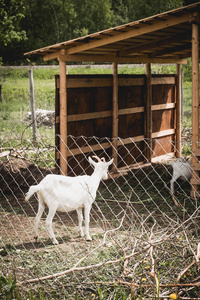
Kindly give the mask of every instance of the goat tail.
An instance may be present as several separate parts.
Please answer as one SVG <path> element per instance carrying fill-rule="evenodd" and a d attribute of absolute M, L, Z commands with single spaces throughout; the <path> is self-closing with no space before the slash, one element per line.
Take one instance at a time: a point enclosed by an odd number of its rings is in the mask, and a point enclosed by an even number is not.
<path fill-rule="evenodd" d="M 26 203 L 27 202 L 33 194 L 39 191 L 39 185 L 34 185 L 30 186 L 29 191 L 26 193 L 25 198 Z"/>

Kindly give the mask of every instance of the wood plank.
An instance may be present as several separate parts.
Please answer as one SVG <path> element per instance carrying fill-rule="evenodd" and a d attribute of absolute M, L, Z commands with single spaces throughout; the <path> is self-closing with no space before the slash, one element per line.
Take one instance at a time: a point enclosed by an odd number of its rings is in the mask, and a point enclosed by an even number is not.
<path fill-rule="evenodd" d="M 115 55 L 105 55 L 85 54 L 78 54 L 72 55 L 74 54 L 70 55 L 66 55 L 64 56 L 64 60 L 70 62 L 92 62 L 107 63 L 111 63 L 115 62 L 120 63 L 134 63 L 138 64 L 149 63 L 168 63 L 175 64 L 173 63 L 183 64 L 187 64 L 187 59 L 180 59 L 179 57 L 165 58 L 153 58 L 141 56 L 135 57 L 119 57 Z M 48 56 L 44 56 L 43 58 L 45 62 L 46 61 L 48 60 Z M 58 56 L 54 57 L 57 58 L 57 57 Z"/>
<path fill-rule="evenodd" d="M 144 120 L 146 127 L 146 134 L 147 142 L 149 146 L 146 150 L 145 157 L 146 155 L 147 162 L 151 162 L 151 158 L 152 140 L 152 93 L 151 78 L 152 80 L 151 71 L 151 66 L 150 64 L 146 64 L 146 98 L 145 115 L 145 119 L 147 120 Z"/>
<path fill-rule="evenodd" d="M 158 156 L 157 156 L 153 158 L 152 159 L 152 163 L 158 163 L 164 161 L 168 161 L 169 159 L 174 157 L 175 156 L 175 152 L 171 152 L 166 154 Z"/>
<path fill-rule="evenodd" d="M 157 138 L 166 136 L 175 134 L 175 129 L 167 129 L 169 130 L 165 130 L 157 132 L 152 133 L 152 138 Z"/>
<path fill-rule="evenodd" d="M 190 182 L 192 186 L 193 185 L 200 185 L 200 178 L 199 177 L 197 178 L 191 178 Z"/>
<path fill-rule="evenodd" d="M 67 175 L 67 126 L 67 101 L 66 82 L 66 62 L 61 60 L 59 61 L 60 77 L 60 153 L 62 154 L 60 157 L 60 173 L 63 175 Z"/>
<path fill-rule="evenodd" d="M 144 112 L 144 106 L 140 106 L 142 107 L 137 107 L 122 109 L 121 108 L 118 112 L 119 115 L 125 115 L 137 113 L 141 113 Z"/>
<path fill-rule="evenodd" d="M 70 78 L 70 76 L 68 76 L 67 81 L 67 88 L 78 88 L 97 87 L 112 87 L 112 78 L 91 78 Z M 144 85 L 144 78 L 118 78 L 118 85 L 121 86 L 137 86 Z M 57 86 L 59 89 L 60 84 L 59 83 L 59 77 L 57 80 Z"/>
<path fill-rule="evenodd" d="M 200 155 L 200 148 L 196 148 L 198 149 L 194 149 L 192 152 L 192 153 L 194 156 L 199 157 Z"/>
<path fill-rule="evenodd" d="M 112 111 L 101 111 L 103 112 L 98 112 L 90 113 L 80 114 L 68 115 L 68 122 L 80 121 L 85 120 L 93 119 L 97 119 L 109 117 L 112 117 Z M 144 107 L 135 107 L 133 108 L 121 109 L 118 111 L 118 115 L 125 115 L 137 113 L 144 112 Z M 56 118 L 56 122 L 59 122 L 59 120 L 60 119 Z"/>
<path fill-rule="evenodd" d="M 145 138 L 144 135 L 139 135 L 141 136 L 132 137 L 121 139 L 118 140 L 118 146 L 120 145 L 124 145 L 133 143 L 141 141 Z"/>
<path fill-rule="evenodd" d="M 81 154 L 88 153 L 92 151 L 94 152 L 99 150 L 111 148 L 112 147 L 112 143 L 110 142 L 106 142 L 104 143 L 96 144 L 79 148 L 68 149 L 67 154 L 68 157 L 75 155 Z M 118 139 L 117 142 L 117 146 L 125 145 L 141 141 L 144 139 L 144 135 L 140 135 L 142 136 L 138 136 L 130 138 L 131 137 L 124 139 Z M 59 158 L 59 154 L 58 152 L 58 156 Z"/>
<path fill-rule="evenodd" d="M 117 172 L 109 172 L 108 175 L 108 179 L 113 178 L 111 179 L 117 178 L 121 176 L 125 176 L 129 174 L 127 173 L 134 169 L 138 169 L 149 166 L 151 164 L 147 163 L 145 165 L 143 161 L 141 162 L 137 162 L 139 163 L 132 164 L 126 167 L 122 167 L 117 169 Z"/>
<path fill-rule="evenodd" d="M 169 38 L 168 35 L 166 38 L 166 36 L 162 38 L 160 37 L 156 39 L 148 41 L 143 43 L 138 46 L 137 44 L 134 46 L 126 47 L 126 49 L 124 50 L 119 51 L 119 55 L 122 56 L 130 55 L 137 52 L 146 51 L 151 50 L 158 47 L 162 47 L 174 43 L 176 43 L 183 40 L 183 34 L 179 34 L 181 35 L 174 37 L 174 36 Z M 185 36 L 184 34 L 184 38 L 186 41 L 187 37 L 189 40 L 190 36 L 189 35 Z"/>
<path fill-rule="evenodd" d="M 118 136 L 118 67 L 117 63 L 113 63 L 113 91 L 112 108 L 113 106 L 112 115 L 112 156 L 114 160 L 113 164 L 112 171 L 115 172 L 117 171 L 118 159 L 118 146 L 117 142 Z"/>
<path fill-rule="evenodd" d="M 192 169 L 196 171 L 200 171 L 200 163 L 192 163 L 191 165 Z M 197 177 L 193 176 L 193 178 L 198 178 L 198 172 L 196 176 Z"/>
<path fill-rule="evenodd" d="M 176 116 L 176 134 L 175 138 L 176 144 L 176 156 L 177 158 L 181 157 L 181 67 L 182 66 L 178 65 L 176 67 L 177 76 L 176 74 L 176 112 L 175 110 Z"/>
<path fill-rule="evenodd" d="M 165 76 L 167 77 L 152 77 L 152 85 L 162 85 L 166 84 L 173 85 L 175 84 L 175 77 L 169 77 Z"/>
<path fill-rule="evenodd" d="M 90 87 L 112 87 L 112 78 L 77 78 L 71 78 L 68 75 L 67 80 L 67 88 L 80 88 L 85 87 L 83 88 Z M 118 85 L 121 86 L 137 86 L 144 85 L 146 79 L 142 78 L 120 78 L 119 76 L 118 81 Z M 152 80 L 152 85 L 160 85 L 167 84 L 171 85 L 175 84 L 175 77 L 171 76 L 173 77 L 153 77 Z M 57 88 L 59 88 L 60 87 L 59 78 L 57 78 Z"/>
<path fill-rule="evenodd" d="M 198 149 L 199 137 L 199 27 L 198 23 L 194 22 L 192 25 L 192 152 L 193 154 L 196 149 Z M 194 170 L 193 173 L 192 178 L 196 178 L 200 175 L 195 171 L 200 171 L 200 164 L 198 164 L 198 160 L 196 157 L 192 156 L 192 166 L 194 166 Z M 192 188 L 191 194 L 192 196 L 196 195 L 196 193 L 198 189 L 198 185 L 193 185 Z M 193 16 L 198 18 L 198 13 L 194 13 L 194 15 Z"/>
<path fill-rule="evenodd" d="M 168 103 L 164 104 L 152 105 L 151 108 L 152 111 L 162 110 L 171 109 L 175 108 L 175 103 Z"/>

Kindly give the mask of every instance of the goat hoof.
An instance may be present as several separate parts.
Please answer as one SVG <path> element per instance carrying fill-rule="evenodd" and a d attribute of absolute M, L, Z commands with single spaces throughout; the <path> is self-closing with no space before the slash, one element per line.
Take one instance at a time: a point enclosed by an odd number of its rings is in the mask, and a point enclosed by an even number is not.
<path fill-rule="evenodd" d="M 40 241 L 39 237 L 37 236 L 35 236 L 34 239 L 36 243 L 39 243 Z"/>
<path fill-rule="evenodd" d="M 86 241 L 92 241 L 92 238 L 90 237 L 86 237 Z"/>
<path fill-rule="evenodd" d="M 60 243 L 56 240 L 54 240 L 53 243 L 54 245 L 58 245 Z"/>

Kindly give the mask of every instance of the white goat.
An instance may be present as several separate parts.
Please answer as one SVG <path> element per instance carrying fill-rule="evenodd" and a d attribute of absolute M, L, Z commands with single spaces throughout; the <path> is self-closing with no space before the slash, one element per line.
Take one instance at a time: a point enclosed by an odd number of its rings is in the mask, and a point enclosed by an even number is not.
<path fill-rule="evenodd" d="M 90 212 L 92 204 L 95 200 L 97 190 L 102 179 L 106 180 L 108 177 L 108 167 L 113 163 L 113 159 L 106 163 L 105 158 L 100 159 L 98 156 L 92 156 L 98 160 L 97 163 L 89 157 L 89 163 L 94 166 L 94 171 L 91 176 L 85 175 L 73 177 L 51 174 L 47 175 L 38 185 L 34 185 L 30 187 L 28 193 L 26 194 L 25 201 L 28 201 L 31 196 L 35 193 L 37 193 L 39 205 L 34 225 L 35 235 L 36 242 L 39 238 L 38 231 L 38 225 L 46 205 L 49 210 L 48 215 L 46 219 L 46 223 L 50 238 L 51 238 L 54 244 L 59 244 L 54 234 L 52 226 L 52 221 L 55 215 L 56 211 L 64 212 L 68 212 L 76 210 L 78 215 L 79 227 L 80 236 L 84 236 L 82 229 L 82 223 L 83 219 L 82 210 L 84 207 L 85 219 L 85 230 L 86 240 L 90 241 L 91 239 L 89 232 L 89 226 Z"/>
<path fill-rule="evenodd" d="M 171 164 L 173 168 L 173 173 L 172 178 L 170 182 L 170 187 L 172 195 L 174 194 L 174 182 L 179 178 L 183 179 L 183 180 L 187 181 L 191 178 L 192 174 L 191 163 L 183 158 L 178 158 L 177 160 L 169 164 Z"/>

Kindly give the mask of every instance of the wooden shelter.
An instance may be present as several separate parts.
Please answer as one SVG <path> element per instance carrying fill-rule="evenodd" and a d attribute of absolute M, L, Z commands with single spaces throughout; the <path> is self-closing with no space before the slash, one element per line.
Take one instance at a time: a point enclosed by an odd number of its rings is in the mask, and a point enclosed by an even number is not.
<path fill-rule="evenodd" d="M 199 143 L 199 22 L 200 2 L 197 3 L 120 26 L 43 48 L 26 53 L 26 55 L 41 55 L 45 61 L 58 58 L 60 71 L 60 76 L 56 78 L 57 82 L 57 98 L 59 98 L 59 105 L 57 119 L 58 125 L 60 153 L 59 162 L 63 174 L 67 174 L 67 166 L 66 161 L 69 154 L 66 146 L 68 142 L 67 137 L 72 119 L 81 120 L 88 119 L 109 118 L 113 149 L 117 149 L 119 145 L 118 137 L 121 130 L 119 124 L 121 116 L 126 114 L 126 122 L 134 114 L 144 113 L 143 133 L 136 135 L 146 138 L 151 148 L 152 144 L 152 138 L 172 135 L 176 145 L 176 156 L 181 153 L 181 113 L 180 92 L 181 64 L 187 63 L 186 58 L 192 57 L 192 150 L 193 154 L 192 163 L 194 175 L 191 181 L 193 185 L 192 193 L 194 197 L 199 182 L 195 179 L 200 167 L 197 157 L 200 156 Z M 89 86 L 95 88 L 109 87 L 108 97 L 112 97 L 112 103 L 107 106 L 106 102 L 104 111 L 87 111 L 83 114 L 72 112 L 71 117 L 67 111 L 70 107 L 70 89 L 80 88 Z M 75 78 L 66 75 L 66 62 L 84 62 L 113 63 L 113 76 L 101 78 L 87 76 L 83 77 L 79 76 Z M 146 76 L 136 77 L 118 76 L 117 68 L 119 63 L 141 63 L 146 64 Z M 159 134 L 153 127 L 152 118 L 155 112 L 160 110 L 170 114 L 175 125 Z M 151 63 L 175 63 L 177 67 L 176 77 L 151 76 Z M 128 103 L 128 107 L 123 107 L 120 99 L 123 87 L 132 86 L 141 93 L 138 105 Z M 163 86 L 169 86 L 163 89 L 163 95 L 172 93 L 165 102 L 154 103 L 154 96 L 161 91 L 155 89 L 161 84 L 157 82 L 162 82 Z M 117 151 L 113 151 L 113 155 L 117 167 Z M 151 160 L 151 152 L 146 154 L 147 160 Z"/>

